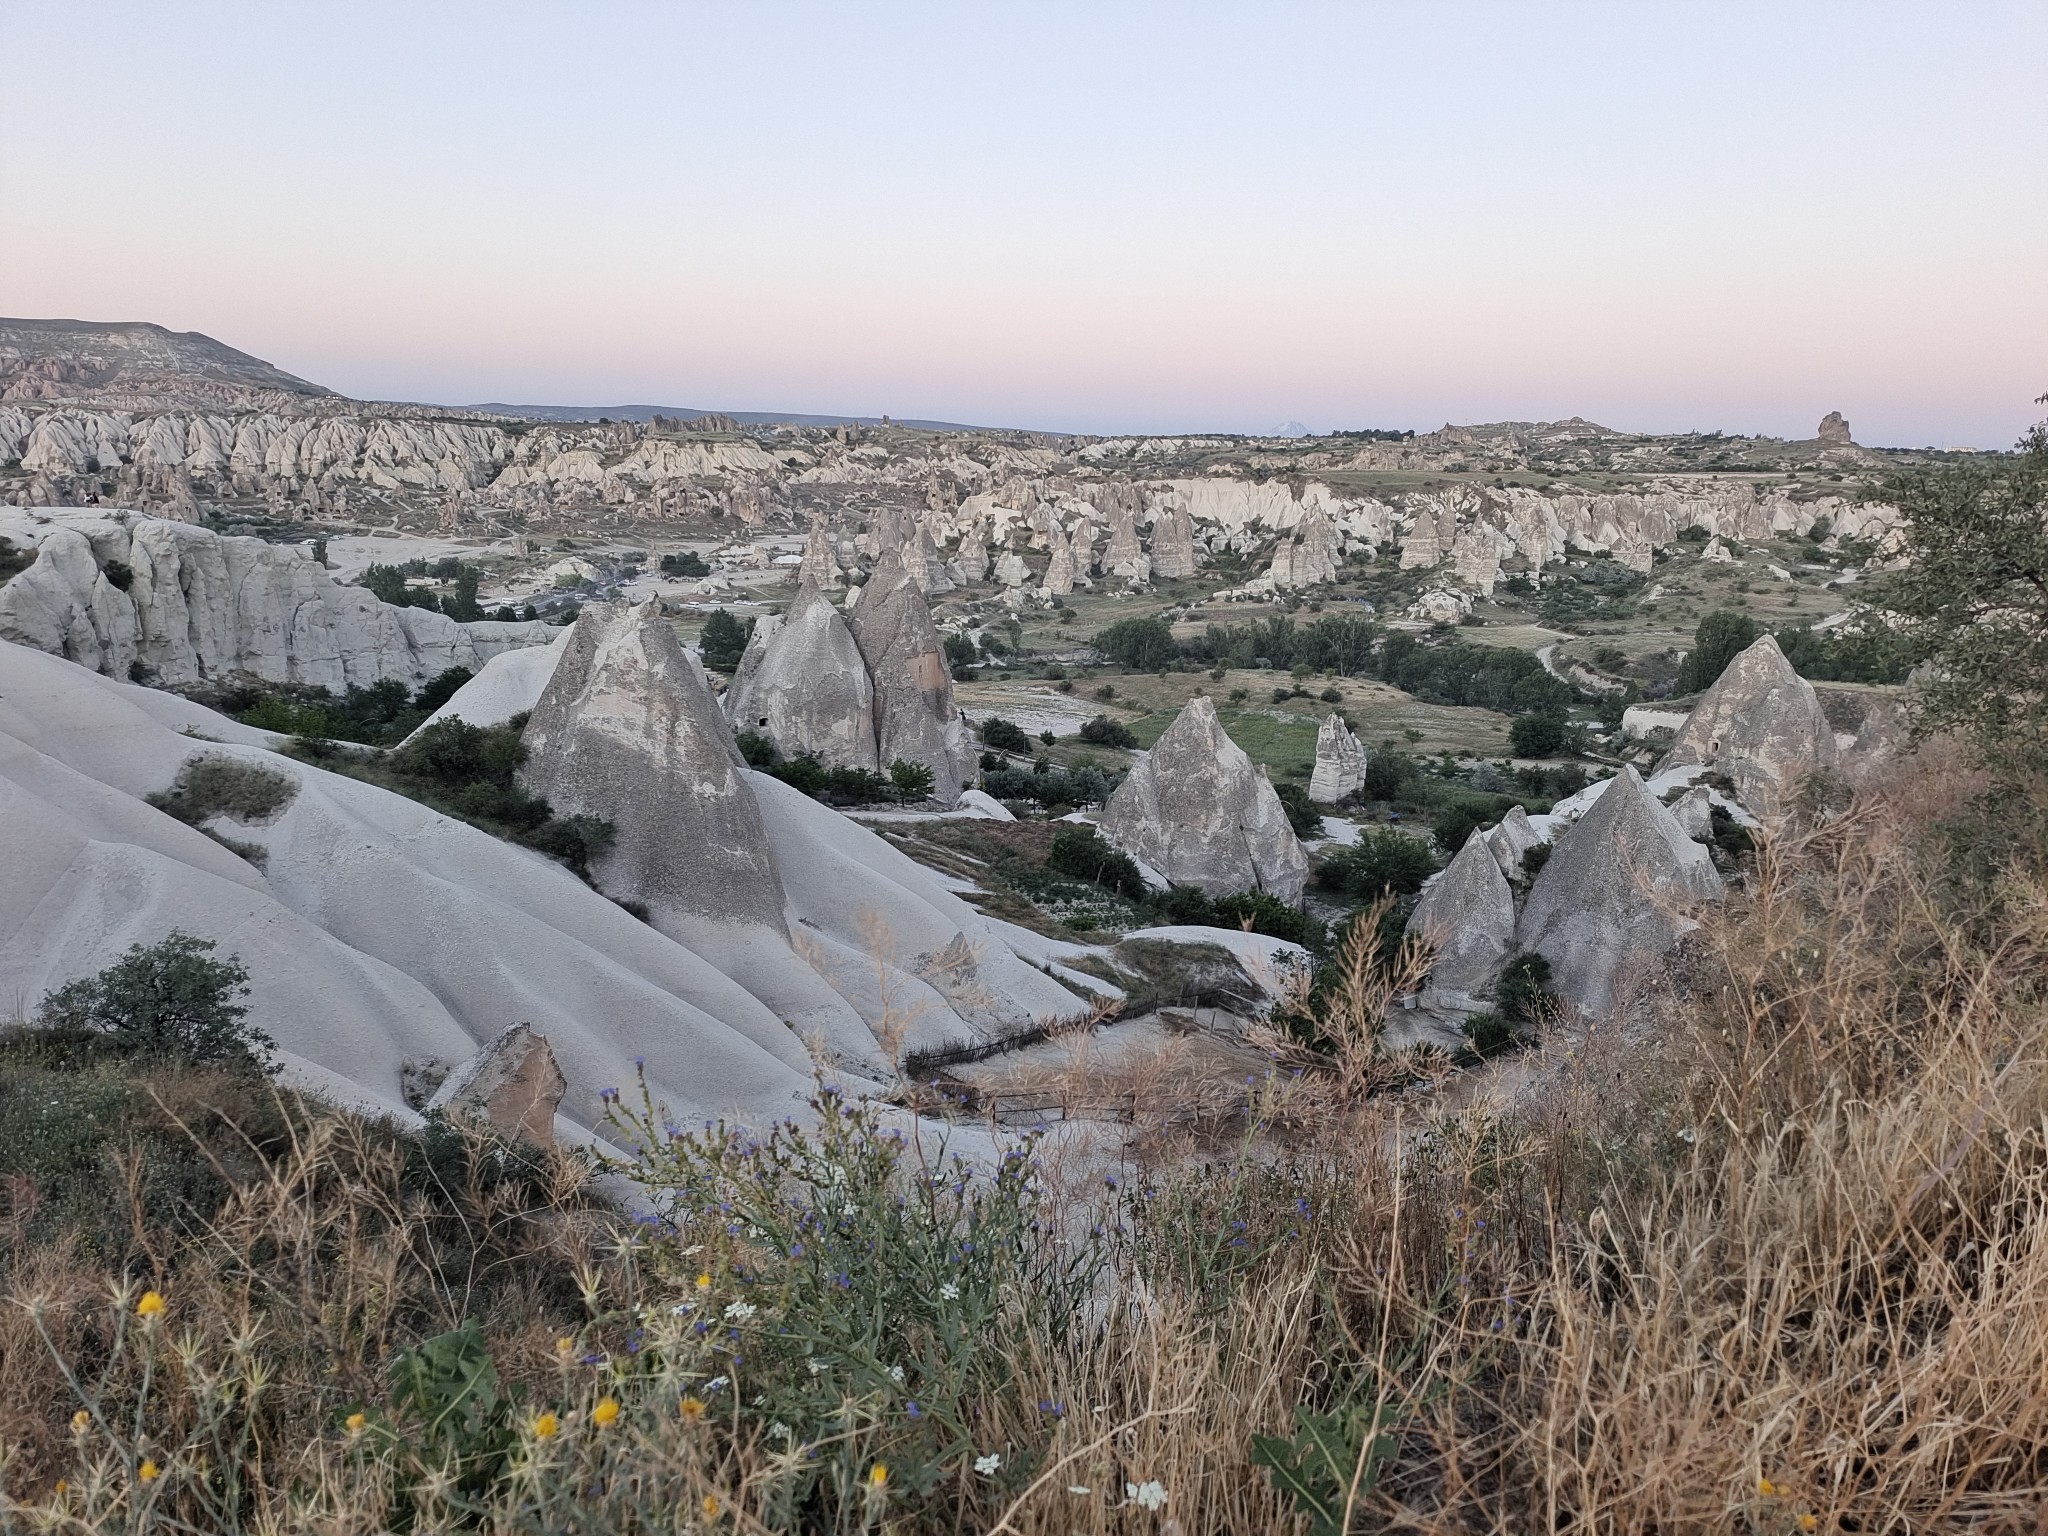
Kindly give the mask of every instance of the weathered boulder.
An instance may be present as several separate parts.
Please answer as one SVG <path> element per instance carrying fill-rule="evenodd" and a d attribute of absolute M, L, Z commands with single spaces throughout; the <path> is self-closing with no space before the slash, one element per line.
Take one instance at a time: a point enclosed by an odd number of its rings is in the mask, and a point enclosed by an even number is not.
<path fill-rule="evenodd" d="M 1695 925 L 1686 912 L 1722 898 L 1723 888 L 1709 855 L 1649 793 L 1633 768 L 1625 766 L 1559 840 L 1531 886 L 1517 929 L 1518 947 L 1541 954 L 1551 963 L 1554 990 L 1589 1013 L 1604 1013 L 1614 999 L 1616 983 L 1624 973 L 1665 953 Z"/>
<path fill-rule="evenodd" d="M 829 534 L 822 522 L 812 527 L 806 541 L 799 573 L 799 584 L 808 583 L 821 590 L 832 590 L 841 584 L 838 565 Z"/>
<path fill-rule="evenodd" d="M 1291 903 L 1301 900 L 1309 865 L 1272 784 L 1222 729 L 1210 698 L 1196 696 L 1108 799 L 1100 827 L 1111 841 L 1170 881 L 1217 895 L 1260 889 Z"/>
<path fill-rule="evenodd" d="M 1420 1001 L 1423 1007 L 1439 1013 L 1471 1013 L 1485 1008 L 1503 966 L 1515 949 L 1516 915 L 1514 893 L 1484 833 L 1476 828 L 1444 871 L 1431 882 L 1411 916 L 1407 930 L 1435 946 L 1434 960 Z"/>
<path fill-rule="evenodd" d="M 1839 411 L 1830 411 L 1822 420 L 1816 431 L 1817 441 L 1837 446 L 1847 446 L 1853 443 L 1850 425 Z"/>
<path fill-rule="evenodd" d="M 554 1120 L 568 1084 L 547 1039 L 523 1023 L 510 1026 L 468 1060 L 453 1069 L 427 1104 L 428 1111 L 476 1112 L 500 1134 L 544 1147 L 553 1143 Z"/>
<path fill-rule="evenodd" d="M 586 815 L 610 820 L 617 832 L 612 845 L 591 867 L 607 894 L 686 915 L 762 924 L 784 934 L 784 893 L 734 739 L 700 669 L 652 605 L 591 604 L 584 609 L 523 734 L 529 755 L 520 777 L 530 790 L 547 798 L 557 815 Z"/>
<path fill-rule="evenodd" d="M 884 550 L 847 621 L 872 685 L 877 758 L 885 766 L 900 759 L 932 768 L 935 797 L 950 805 L 974 774 L 978 754 L 954 704 L 950 671 L 925 599 L 893 550 Z"/>
<path fill-rule="evenodd" d="M 1110 537 L 1101 561 L 1105 574 L 1122 579 L 1135 586 L 1148 584 L 1154 571 L 1139 539 L 1136 508 L 1127 497 L 1117 496 L 1108 510 Z"/>
<path fill-rule="evenodd" d="M 875 693 L 855 638 L 839 612 L 806 573 L 794 602 L 762 642 L 762 619 L 725 697 L 727 712 L 735 729 L 761 733 L 788 759 L 811 753 L 823 764 L 875 771 L 879 766 L 875 729 Z"/>
<path fill-rule="evenodd" d="M 1308 791 L 1311 799 L 1319 803 L 1334 803 L 1357 791 L 1362 785 L 1368 759 L 1365 747 L 1337 713 L 1331 712 L 1318 730 L 1315 762 Z"/>
<path fill-rule="evenodd" d="M 1711 791 L 1704 785 L 1694 785 L 1669 806 L 1672 816 L 1691 839 L 1704 842 L 1713 835 Z"/>
<path fill-rule="evenodd" d="M 1811 685 L 1791 667 L 1773 637 L 1766 633 L 1736 657 L 1700 699 L 1657 769 L 1699 764 L 1725 774 L 1735 785 L 1736 799 L 1754 815 L 1779 815 L 1810 774 L 1834 772 L 1838 758 L 1834 732 Z"/>

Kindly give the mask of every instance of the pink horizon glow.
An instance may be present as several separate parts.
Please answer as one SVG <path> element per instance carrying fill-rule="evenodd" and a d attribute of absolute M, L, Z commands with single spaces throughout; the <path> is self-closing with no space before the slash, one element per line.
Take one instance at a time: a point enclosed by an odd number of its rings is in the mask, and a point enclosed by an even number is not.
<path fill-rule="evenodd" d="M 588 7 L 78 3 L 0 11 L 0 56 L 67 66 L 14 69 L 0 147 L 0 313 L 154 322 L 203 332 L 342 392 L 369 398 L 836 412 L 1089 431 L 1266 430 L 1291 417 L 1318 429 L 1584 416 L 1618 428 L 1809 434 L 1826 410 L 1843 410 L 1863 442 L 2003 447 L 2040 414 L 2048 368 L 2048 97 L 2031 77 L 2048 35 L 2040 5 L 1627 5 L 1295 7 Z"/>

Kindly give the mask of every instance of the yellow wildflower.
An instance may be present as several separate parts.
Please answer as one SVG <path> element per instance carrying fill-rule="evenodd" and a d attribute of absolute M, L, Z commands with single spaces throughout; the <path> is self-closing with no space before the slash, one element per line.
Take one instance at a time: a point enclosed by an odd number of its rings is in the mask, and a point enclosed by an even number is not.
<path fill-rule="evenodd" d="M 138 1475 L 141 1481 L 145 1483 L 153 1482 L 160 1474 L 160 1469 L 155 1459 L 145 1459 L 139 1468 Z"/>
<path fill-rule="evenodd" d="M 165 1310 L 166 1304 L 164 1297 L 154 1289 L 145 1292 L 137 1304 L 136 1311 L 138 1316 L 146 1319 L 158 1316 Z"/>
<path fill-rule="evenodd" d="M 536 1437 L 544 1440 L 554 1437 L 560 1429 L 560 1421 L 554 1412 L 544 1412 L 533 1423 L 532 1428 Z"/>
<path fill-rule="evenodd" d="M 614 1397 L 606 1396 L 598 1401 L 592 1411 L 592 1420 L 600 1428 L 608 1427 L 616 1421 L 620 1413 L 620 1405 Z"/>
<path fill-rule="evenodd" d="M 707 1271 L 699 1274 L 695 1282 L 696 1288 L 701 1291 L 709 1290 L 712 1283 L 712 1277 Z"/>
<path fill-rule="evenodd" d="M 561 1336 L 555 1341 L 556 1354 L 565 1358 L 573 1352 L 575 1347 L 575 1342 L 573 1338 L 568 1336 Z"/>
<path fill-rule="evenodd" d="M 1760 1478 L 1758 1484 L 1758 1491 L 1761 1496 L 1768 1497 L 1774 1496 L 1778 1491 L 1775 1485 L 1767 1478 Z"/>
<path fill-rule="evenodd" d="M 718 1498 L 712 1494 L 706 1494 L 701 1505 L 703 1516 L 708 1522 L 718 1519 L 722 1511 L 722 1506 Z"/>
<path fill-rule="evenodd" d="M 75 1412 L 71 1421 L 74 1432 L 84 1433 L 90 1425 L 90 1414 L 82 1409 Z"/>
<path fill-rule="evenodd" d="M 345 1422 L 345 1426 L 351 1437 L 359 1435 L 365 1430 L 367 1423 L 366 1413 L 358 1411 L 348 1416 Z"/>
<path fill-rule="evenodd" d="M 1811 1513 L 1802 1513 L 1799 1517 L 1797 1522 L 1800 1530 L 1804 1532 L 1813 1532 L 1817 1530 L 1819 1523 L 1817 1516 Z"/>
<path fill-rule="evenodd" d="M 684 1419 L 689 1422 L 694 1423 L 702 1419 L 706 1412 L 706 1404 L 694 1395 L 687 1395 L 681 1399 L 680 1410 Z"/>
<path fill-rule="evenodd" d="M 886 1486 L 889 1475 L 889 1470 L 886 1464 L 878 1462 L 871 1469 L 868 1480 L 872 1488 L 879 1490 Z"/>
<path fill-rule="evenodd" d="M 60 1498 L 68 1494 L 68 1479 L 59 1478 L 56 1483 L 53 1491 L 56 1496 Z"/>

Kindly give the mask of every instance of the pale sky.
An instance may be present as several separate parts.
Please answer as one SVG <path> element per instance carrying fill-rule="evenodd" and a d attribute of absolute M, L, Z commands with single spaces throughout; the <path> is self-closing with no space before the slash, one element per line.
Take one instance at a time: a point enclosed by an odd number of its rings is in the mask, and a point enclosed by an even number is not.
<path fill-rule="evenodd" d="M 0 0 L 0 314 L 146 320 L 202 332 L 358 397 L 871 413 L 1084 431 L 1385 427 L 1582 415 L 1618 428 L 1807 434 L 1834 408 L 1870 443 L 2004 446 L 2042 412 L 2048 365 L 2048 4 L 1940 3 L 1244 4 L 721 5 Z"/>

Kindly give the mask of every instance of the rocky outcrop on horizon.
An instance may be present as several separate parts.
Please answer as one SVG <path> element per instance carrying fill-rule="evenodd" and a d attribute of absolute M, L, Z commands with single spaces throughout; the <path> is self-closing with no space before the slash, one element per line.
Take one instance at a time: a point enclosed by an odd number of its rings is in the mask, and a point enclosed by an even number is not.
<path fill-rule="evenodd" d="M 1108 840 L 1169 882 L 1192 886 L 1212 896 L 1263 890 L 1291 904 L 1300 902 L 1306 886 L 1309 862 L 1265 773 L 1224 733 L 1210 698 L 1197 694 L 1110 796 L 1099 822 Z"/>

